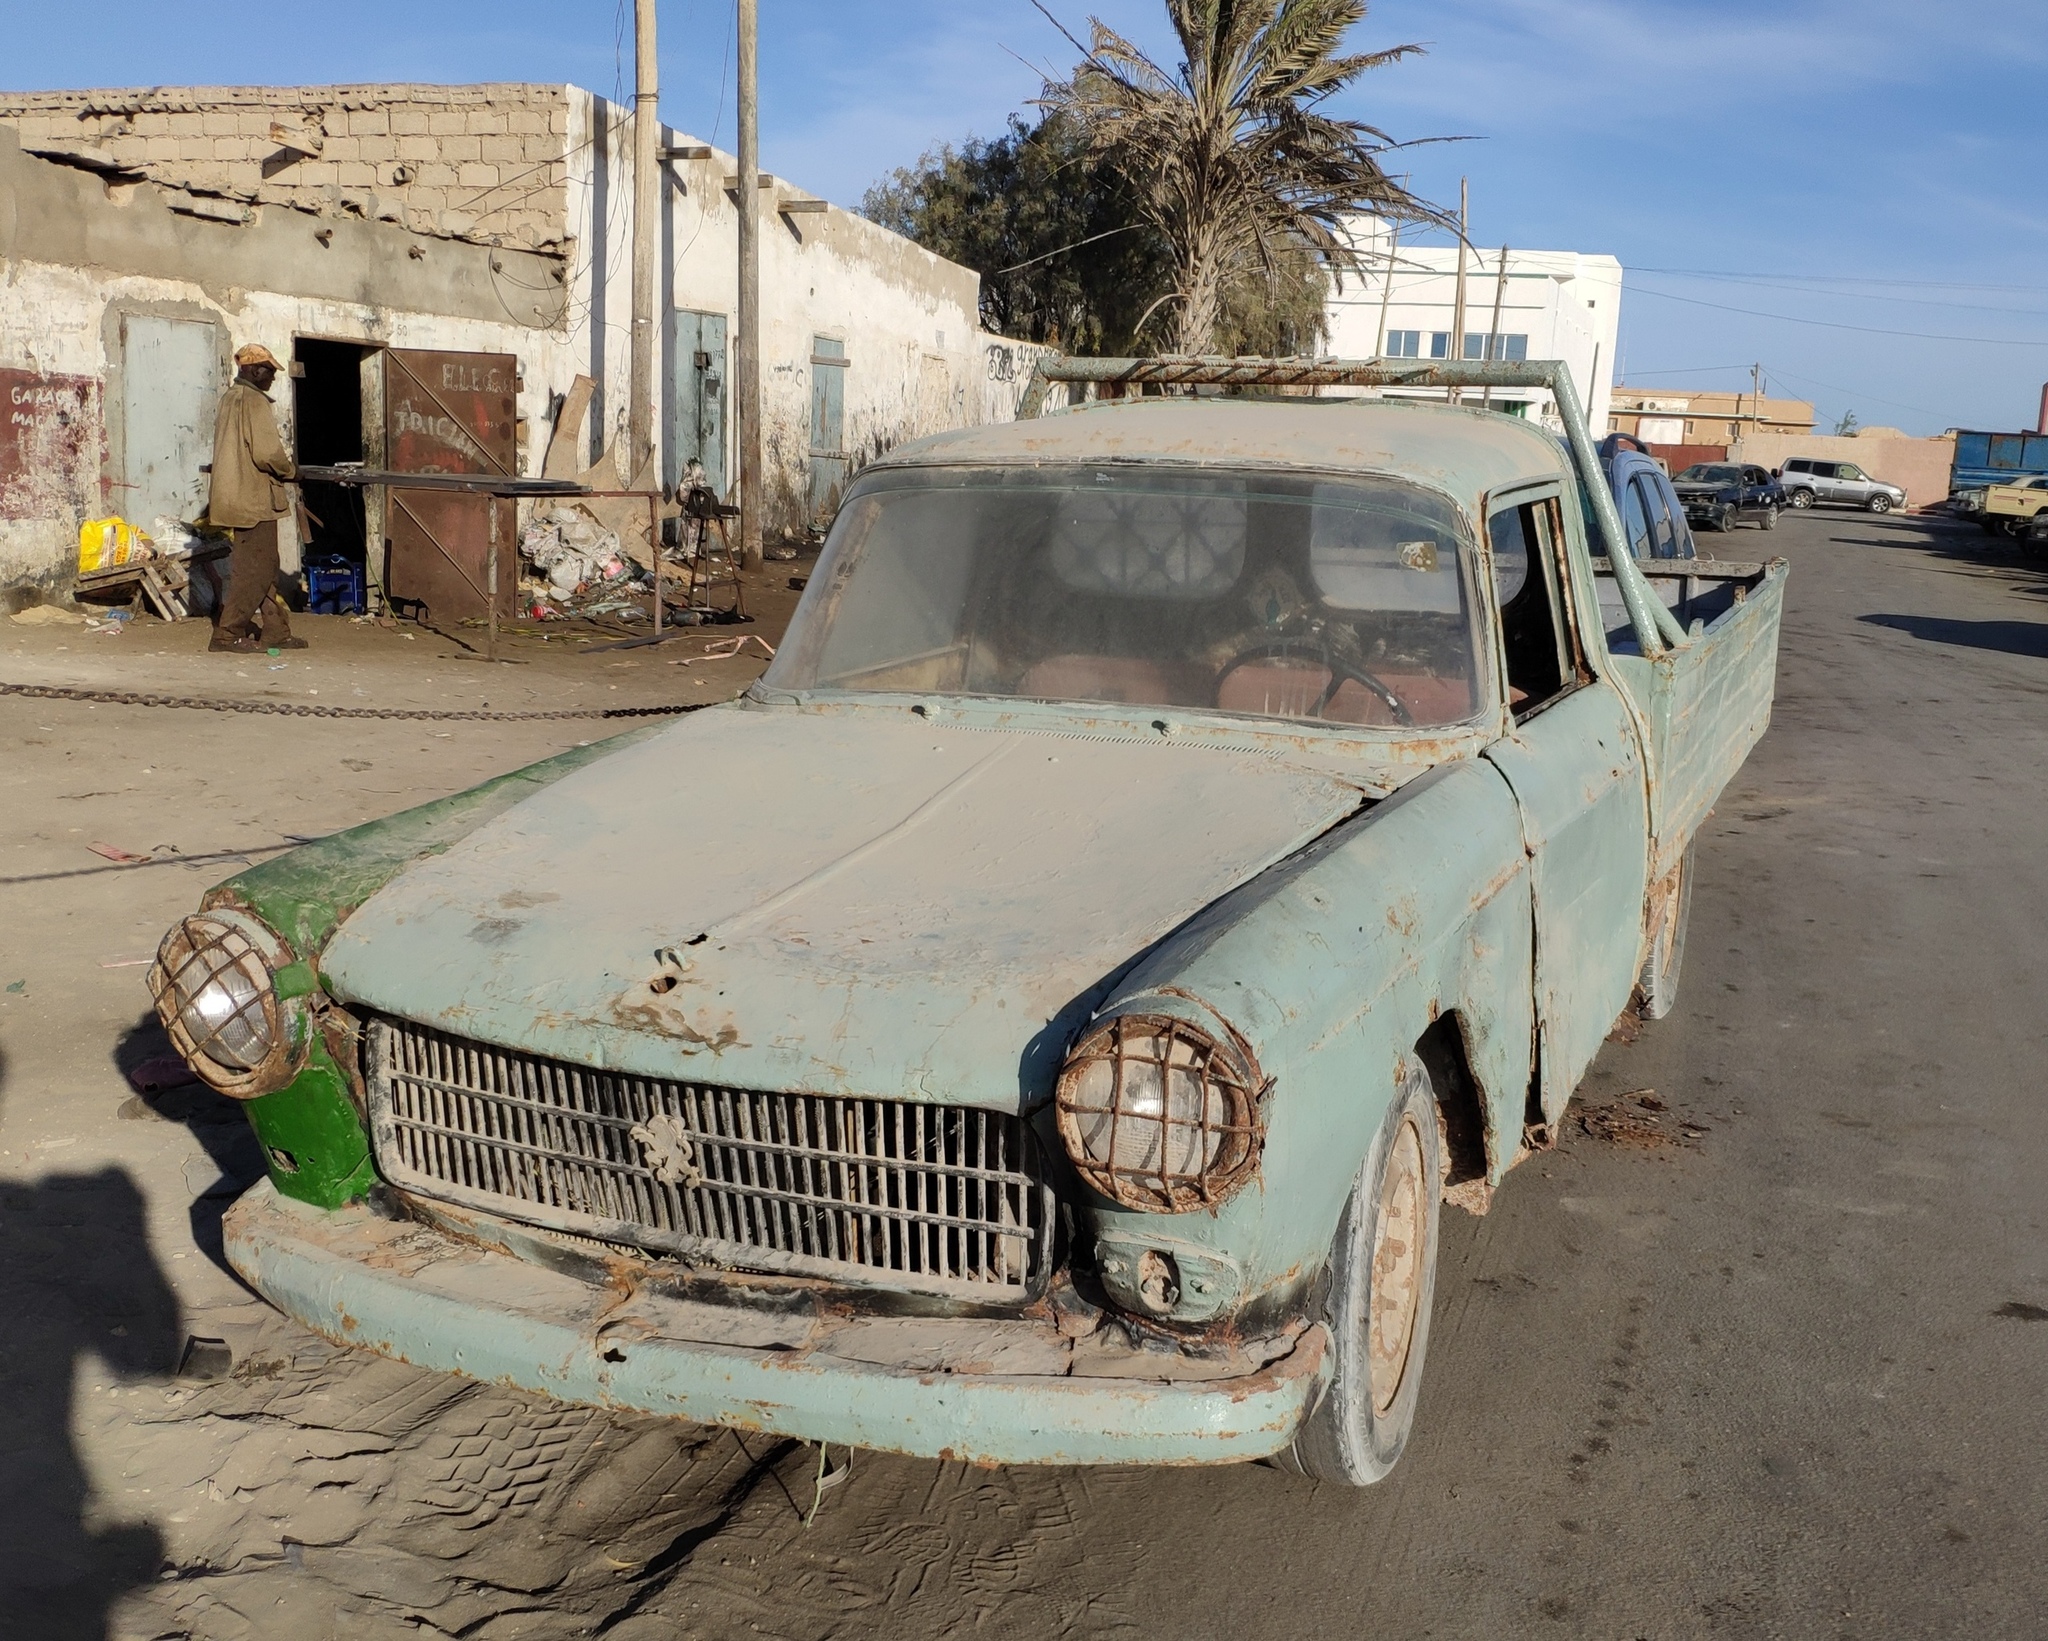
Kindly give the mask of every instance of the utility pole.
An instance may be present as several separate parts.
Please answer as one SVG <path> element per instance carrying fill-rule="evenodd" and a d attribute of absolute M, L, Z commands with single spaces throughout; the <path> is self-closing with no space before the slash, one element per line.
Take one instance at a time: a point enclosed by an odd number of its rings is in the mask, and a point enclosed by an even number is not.
<path fill-rule="evenodd" d="M 1467 280 L 1469 184 L 1467 178 L 1461 178 L 1458 234 L 1459 238 L 1452 329 L 1448 350 L 1449 359 L 1460 362 L 1464 356 L 1464 331 L 1467 307 Z M 1462 403 L 1462 391 L 1453 387 L 1448 394 L 1449 403 Z"/>
<path fill-rule="evenodd" d="M 1500 329 L 1508 269 L 1509 247 L 1505 245 L 1501 248 L 1491 322 L 1484 354 L 1489 362 L 1497 361 L 1501 354 Z M 1492 388 L 1490 383 L 1484 390 L 1482 408 L 1490 409 Z"/>
<path fill-rule="evenodd" d="M 759 277 L 758 223 L 759 185 L 757 83 L 757 0 L 738 0 L 737 137 L 738 281 L 737 329 L 738 479 L 741 559 L 745 568 L 758 569 L 763 563 Z"/>
<path fill-rule="evenodd" d="M 635 485 L 653 452 L 654 366 L 656 352 L 655 311 L 657 284 L 658 219 L 661 205 L 656 34 L 656 0 L 635 0 L 634 184 L 628 425 L 626 460 L 620 476 L 625 485 Z M 658 543 L 650 543 L 650 554 L 658 551 Z"/>
<path fill-rule="evenodd" d="M 1762 368 L 1760 362 L 1753 365 L 1753 386 L 1751 420 L 1753 436 L 1760 432 L 1761 378 Z"/>
<path fill-rule="evenodd" d="M 1388 319 L 1399 244 L 1400 224 L 1397 219 L 1389 223 L 1389 238 L 1376 352 L 1382 356 L 1386 355 Z"/>

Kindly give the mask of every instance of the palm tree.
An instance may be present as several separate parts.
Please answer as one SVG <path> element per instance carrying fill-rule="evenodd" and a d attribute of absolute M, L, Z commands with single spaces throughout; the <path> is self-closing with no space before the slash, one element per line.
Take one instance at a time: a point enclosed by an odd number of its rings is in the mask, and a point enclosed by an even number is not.
<path fill-rule="evenodd" d="M 1384 171 L 1379 156 L 1399 145 L 1375 127 L 1318 113 L 1317 106 L 1367 71 L 1423 51 L 1419 44 L 1339 56 L 1344 35 L 1366 15 L 1366 0 L 1164 0 L 1185 60 L 1171 74 L 1097 19 L 1087 46 L 1067 35 L 1084 57 L 1068 81 L 1048 81 L 1040 104 L 1070 117 L 1136 188 L 1143 212 L 1171 250 L 1175 285 L 1160 301 L 1175 304 L 1175 350 L 1188 355 L 1211 351 L 1225 286 L 1250 271 L 1274 277 L 1288 256 L 1306 249 L 1338 278 L 1359 259 L 1341 230 L 1344 215 L 1364 208 L 1388 218 L 1457 229 L 1456 218 L 1414 196 Z"/>

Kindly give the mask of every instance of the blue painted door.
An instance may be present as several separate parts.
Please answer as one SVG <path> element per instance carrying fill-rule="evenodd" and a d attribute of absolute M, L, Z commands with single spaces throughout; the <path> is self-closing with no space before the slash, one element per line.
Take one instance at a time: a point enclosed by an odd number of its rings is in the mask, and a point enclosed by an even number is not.
<path fill-rule="evenodd" d="M 211 463 L 215 412 L 223 374 L 217 328 L 213 322 L 128 313 L 121 320 L 122 374 L 119 401 L 122 473 L 114 511 L 147 530 L 158 515 L 189 522 L 200 517 L 206 502 L 209 481 L 203 469 Z"/>
<path fill-rule="evenodd" d="M 674 381 L 671 438 L 674 477 L 678 482 L 693 459 L 703 467 L 706 484 L 724 500 L 727 486 L 726 430 L 727 318 L 725 314 L 678 310 L 674 314 Z"/>
<path fill-rule="evenodd" d="M 809 507 L 812 522 L 822 524 L 830 519 L 848 474 L 850 456 L 845 447 L 844 407 L 846 374 L 849 367 L 845 342 L 817 335 L 813 340 Z"/>

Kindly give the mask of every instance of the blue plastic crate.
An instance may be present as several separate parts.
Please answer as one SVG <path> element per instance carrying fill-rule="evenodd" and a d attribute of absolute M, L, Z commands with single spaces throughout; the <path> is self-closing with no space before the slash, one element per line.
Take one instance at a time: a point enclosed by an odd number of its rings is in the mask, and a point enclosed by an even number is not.
<path fill-rule="evenodd" d="M 305 568 L 308 610 L 312 613 L 335 615 L 363 614 L 366 608 L 364 568 L 360 565 L 340 556 L 307 561 Z"/>

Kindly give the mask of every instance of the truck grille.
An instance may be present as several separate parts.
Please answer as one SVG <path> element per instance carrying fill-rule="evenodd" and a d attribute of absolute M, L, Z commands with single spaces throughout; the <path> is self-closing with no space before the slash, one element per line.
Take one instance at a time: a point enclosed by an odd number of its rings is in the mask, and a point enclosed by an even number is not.
<path fill-rule="evenodd" d="M 407 1022 L 371 1022 L 368 1088 L 378 1166 L 401 1189 L 541 1226 L 738 1269 L 806 1275 L 956 1297 L 1019 1298 L 1037 1290 L 1049 1268 L 1054 1214 L 1037 1147 L 1021 1118 L 985 1110 L 879 1099 L 749 1091 L 599 1070 L 481 1044 Z"/>

